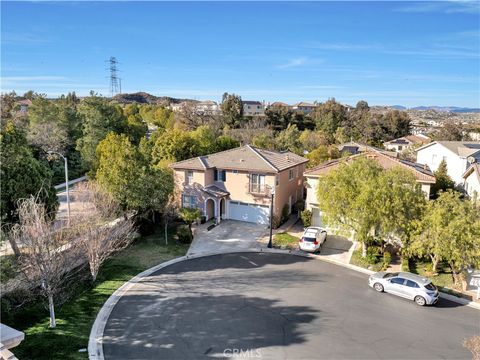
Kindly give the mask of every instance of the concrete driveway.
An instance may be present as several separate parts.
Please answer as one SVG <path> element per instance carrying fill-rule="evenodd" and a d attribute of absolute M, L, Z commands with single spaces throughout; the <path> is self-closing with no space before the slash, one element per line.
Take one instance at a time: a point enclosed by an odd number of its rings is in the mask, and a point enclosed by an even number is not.
<path fill-rule="evenodd" d="M 286 254 L 258 253 L 238 253 L 218 255 L 188 260 L 171 265 L 143 279 L 128 290 L 114 307 L 106 323 L 103 339 L 103 347 L 105 359 L 276 359 L 472 359 L 470 352 L 462 346 L 463 340 L 479 333 L 479 311 L 442 299 L 433 307 L 421 307 L 411 301 L 384 293 L 377 293 L 367 285 L 367 275 L 322 261 Z"/>
<path fill-rule="evenodd" d="M 258 238 L 265 234 L 267 230 L 265 225 L 261 225 L 233 220 L 223 220 L 219 225 L 210 230 L 206 224 L 200 226 L 196 229 L 194 239 L 188 251 L 187 255 L 215 252 L 229 252 L 250 249 L 260 249 L 261 244 L 257 242 Z"/>

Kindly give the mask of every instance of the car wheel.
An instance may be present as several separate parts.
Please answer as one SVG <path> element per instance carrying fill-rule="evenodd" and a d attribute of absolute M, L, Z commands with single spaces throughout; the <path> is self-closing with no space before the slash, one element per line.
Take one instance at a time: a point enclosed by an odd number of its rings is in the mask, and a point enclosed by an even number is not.
<path fill-rule="evenodd" d="M 426 299 L 421 296 L 417 296 L 414 298 L 414 302 L 415 301 L 417 305 L 423 306 L 426 305 Z"/>
<path fill-rule="evenodd" d="M 378 292 L 383 292 L 384 290 L 384 289 L 383 285 L 379 283 L 375 283 L 373 287 L 374 287 L 374 289 Z"/>

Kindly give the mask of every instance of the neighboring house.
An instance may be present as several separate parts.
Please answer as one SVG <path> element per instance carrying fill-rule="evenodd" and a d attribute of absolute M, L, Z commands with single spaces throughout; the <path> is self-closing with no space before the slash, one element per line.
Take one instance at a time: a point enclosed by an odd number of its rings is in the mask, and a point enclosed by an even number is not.
<path fill-rule="evenodd" d="M 292 106 L 292 110 L 299 112 L 300 112 L 306 115 L 311 113 L 315 110 L 316 106 L 317 105 L 305 102 L 300 102 L 298 103 L 297 103 Z"/>
<path fill-rule="evenodd" d="M 246 116 L 263 116 L 265 111 L 265 107 L 264 103 L 257 101 L 242 101 L 243 107 L 243 115 Z"/>
<path fill-rule="evenodd" d="M 471 163 L 475 162 L 480 162 L 480 142 L 450 141 L 435 141 L 425 145 L 416 150 L 417 156 L 416 163 L 425 164 L 433 171 L 437 170 L 442 160 L 446 161 L 448 174 L 452 179 L 456 185 L 463 186 L 463 175 Z"/>
<path fill-rule="evenodd" d="M 475 200 L 479 199 L 480 195 L 480 163 L 476 162 L 470 165 L 470 166 L 463 175 L 464 182 L 463 186 L 466 193 L 470 198 Z"/>
<path fill-rule="evenodd" d="M 195 104 L 195 110 L 197 113 L 206 114 L 220 114 L 221 112 L 220 105 L 214 101 L 210 100 L 205 100 L 207 101 L 202 101 Z"/>
<path fill-rule="evenodd" d="M 339 151 L 342 156 L 349 155 L 354 155 L 370 151 L 377 151 L 392 156 L 396 157 L 396 152 L 383 150 L 367 145 L 351 141 L 351 142 L 344 143 L 337 146 L 337 147 Z"/>
<path fill-rule="evenodd" d="M 288 103 L 280 102 L 273 102 L 275 103 L 269 104 L 269 107 L 276 108 L 290 108 L 290 105 L 286 104 Z"/>
<path fill-rule="evenodd" d="M 297 200 L 303 200 L 303 175 L 305 164 L 308 160 L 293 153 L 272 151 L 248 145 L 205 156 L 196 157 L 175 163 L 170 165 L 174 172 L 175 191 L 182 207 L 198 208 L 207 219 L 215 218 L 220 219 L 231 219 L 268 225 L 272 190 L 274 192 L 274 216 L 281 217 L 283 207 L 288 204 L 289 214 Z"/>
<path fill-rule="evenodd" d="M 386 150 L 391 150 L 399 153 L 407 149 L 409 149 L 415 146 L 427 144 L 427 143 L 432 142 L 430 138 L 424 135 L 418 134 L 420 135 L 409 135 L 386 142 L 384 142 L 384 146 Z"/>
<path fill-rule="evenodd" d="M 321 219 L 321 214 L 317 197 L 317 191 L 319 182 L 323 176 L 327 175 L 331 171 L 340 167 L 343 162 L 347 164 L 352 161 L 363 157 L 367 157 L 375 160 L 382 168 L 387 169 L 395 167 L 400 167 L 408 170 L 413 173 L 418 184 L 419 184 L 427 199 L 429 198 L 431 185 L 435 183 L 435 178 L 432 172 L 426 166 L 391 156 L 384 152 L 372 148 L 364 152 L 344 158 L 332 160 L 319 165 L 305 172 L 306 183 L 307 192 L 305 208 L 312 212 L 312 226 L 323 226 Z"/>
<path fill-rule="evenodd" d="M 18 107 L 18 113 L 26 115 L 28 112 L 28 108 L 32 105 L 32 101 L 28 99 L 24 99 L 26 100 L 21 100 L 16 102 L 15 105 L 17 109 Z"/>

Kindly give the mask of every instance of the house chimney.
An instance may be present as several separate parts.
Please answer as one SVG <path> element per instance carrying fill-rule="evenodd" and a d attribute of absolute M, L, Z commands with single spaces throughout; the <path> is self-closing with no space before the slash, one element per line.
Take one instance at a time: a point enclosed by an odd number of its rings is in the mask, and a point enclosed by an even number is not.
<path fill-rule="evenodd" d="M 286 153 L 285 158 L 286 160 L 290 160 L 288 153 L 287 155 Z"/>

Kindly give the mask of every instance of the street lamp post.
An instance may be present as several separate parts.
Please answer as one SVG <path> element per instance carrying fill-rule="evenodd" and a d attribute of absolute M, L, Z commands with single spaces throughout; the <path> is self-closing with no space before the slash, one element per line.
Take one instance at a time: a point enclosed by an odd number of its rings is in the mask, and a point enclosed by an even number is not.
<path fill-rule="evenodd" d="M 269 242 L 267 246 L 268 248 L 272 248 L 272 235 L 273 217 L 273 208 L 274 196 L 275 192 L 274 189 L 271 193 L 271 197 L 270 212 L 270 227 Z"/>
<path fill-rule="evenodd" d="M 68 181 L 69 183 L 68 174 L 68 164 L 67 157 L 62 155 L 61 153 L 53 151 L 49 151 L 46 153 L 50 154 L 54 154 L 58 155 L 64 160 L 65 178 L 66 189 L 67 205 L 67 226 L 70 226 L 70 205 L 69 190 L 69 186 Z"/>

